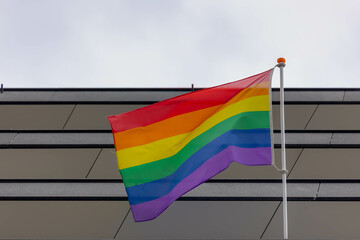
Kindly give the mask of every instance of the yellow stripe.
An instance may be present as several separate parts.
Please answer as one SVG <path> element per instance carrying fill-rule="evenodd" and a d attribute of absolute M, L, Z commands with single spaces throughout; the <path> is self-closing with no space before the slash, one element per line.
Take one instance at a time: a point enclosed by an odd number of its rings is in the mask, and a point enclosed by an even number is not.
<path fill-rule="evenodd" d="M 229 105 L 225 104 L 223 108 L 210 117 L 195 129 L 191 132 L 167 138 L 147 144 L 123 149 L 116 152 L 118 159 L 118 165 L 120 170 L 123 169 L 140 165 L 156 161 L 174 155 L 193 139 L 217 124 L 233 116 L 243 112 L 260 111 L 269 111 L 269 99 L 268 95 L 263 95 L 249 98 L 233 103 Z"/>

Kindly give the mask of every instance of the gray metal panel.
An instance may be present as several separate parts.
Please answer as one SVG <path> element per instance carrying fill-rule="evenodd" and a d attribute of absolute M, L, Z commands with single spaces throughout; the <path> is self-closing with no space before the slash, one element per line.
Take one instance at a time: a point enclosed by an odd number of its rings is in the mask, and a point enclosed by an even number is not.
<path fill-rule="evenodd" d="M 34 130 L 45 129 L 62 129 L 66 122 L 71 112 L 75 105 L 0 105 L 1 118 L 0 121 L 0 130 L 19 129 L 23 130 L 28 129 Z"/>
<path fill-rule="evenodd" d="M 286 144 L 329 144 L 331 140 L 332 133 L 286 133 Z M 275 135 L 274 133 L 274 140 L 275 144 L 280 144 L 280 133 L 276 133 Z M 360 138 L 360 134 L 358 134 L 359 136 Z"/>
<path fill-rule="evenodd" d="M 51 91 L 4 91 L 4 92 L 0 94 L 0 102 L 3 101 L 50 101 L 55 92 L 55 90 Z"/>
<path fill-rule="evenodd" d="M 285 101 L 301 101 L 305 102 L 310 101 L 320 101 L 324 102 L 329 101 L 342 101 L 344 95 L 344 91 L 343 90 L 333 91 L 322 91 L 324 90 L 318 91 L 302 91 L 299 90 L 295 91 L 285 91 Z M 280 99 L 279 95 L 279 91 L 273 91 L 273 101 L 279 101 Z"/>
<path fill-rule="evenodd" d="M 131 215 L 127 217 L 116 238 L 117 239 L 137 240 L 160 239 L 255 239 L 259 239 L 266 226 L 279 203 L 277 202 L 228 202 L 224 201 L 218 202 L 212 202 L 175 202 L 164 212 L 156 219 L 148 222 L 135 223 Z"/>
<path fill-rule="evenodd" d="M 360 101 L 360 91 L 346 91 L 345 94 L 344 101 Z"/>
<path fill-rule="evenodd" d="M 0 101 L 65 101 L 63 102 L 72 101 L 118 101 L 158 101 L 184 94 L 190 91 L 175 91 L 165 89 L 161 91 L 151 90 L 144 91 L 116 90 L 109 91 L 95 90 L 90 91 L 62 90 L 55 90 L 43 91 L 6 91 L 0 95 Z M 319 91 L 305 91 L 298 90 L 294 91 L 285 91 L 285 101 L 342 101 L 345 94 L 344 101 L 360 101 L 359 93 L 360 91 L 347 91 L 346 95 L 344 90 L 328 91 L 321 90 Z M 272 98 L 275 101 L 279 101 L 279 91 L 273 91 Z"/>
<path fill-rule="evenodd" d="M 12 144 L 37 144 L 41 145 L 46 144 L 48 145 L 65 144 L 113 144 L 113 138 L 111 133 L 19 133 L 13 140 Z"/>
<path fill-rule="evenodd" d="M 110 126 L 106 117 L 106 116 L 119 114 L 125 112 L 140 108 L 147 105 L 98 105 L 77 105 L 65 127 L 65 129 L 110 129 Z M 304 129 L 310 118 L 316 108 L 316 105 L 285 105 L 286 121 L 286 125 L 287 129 Z M 279 114 L 279 108 L 278 104 L 273 106 L 274 129 L 280 129 Z"/>
<path fill-rule="evenodd" d="M 65 179 L 67 178 L 72 179 L 80 179 L 86 177 L 100 149 L 0 149 L 0 179 Z"/>
<path fill-rule="evenodd" d="M 79 101 L 77 102 L 86 101 L 158 101 L 166 99 L 177 96 L 188 92 L 184 91 L 57 91 L 52 98 L 53 101 Z"/>
<path fill-rule="evenodd" d="M 116 154 L 114 149 L 102 149 L 102 150 L 88 177 L 88 178 L 93 179 L 121 179 L 121 176 L 118 169 L 117 162 Z"/>
<path fill-rule="evenodd" d="M 11 144 L 16 145 L 20 144 L 21 145 L 25 144 L 32 145 L 57 145 L 68 144 L 77 145 L 88 144 L 113 144 L 113 138 L 111 133 L 77 133 L 61 132 L 59 133 L 20 133 L 16 135 Z M 286 144 L 329 144 L 331 140 L 332 133 L 286 133 Z M 360 133 L 335 133 L 334 138 L 332 143 L 338 144 L 340 140 L 345 139 L 347 140 L 342 143 L 356 144 L 360 143 Z M 280 135 L 281 134 L 277 133 L 273 135 L 275 144 L 280 144 Z M 0 133 L 0 136 L 4 134 L 6 139 L 7 139 L 11 136 L 6 133 Z"/>
<path fill-rule="evenodd" d="M 280 91 L 272 91 L 272 101 L 280 101 Z"/>
<path fill-rule="evenodd" d="M 247 166 L 240 164 L 236 163 L 232 163 L 229 168 L 214 177 L 214 179 L 281 179 L 281 173 L 276 170 L 273 166 Z M 301 151 L 301 149 L 286 149 L 287 163 L 287 167 L 289 171 L 293 166 Z M 280 149 L 275 149 L 275 153 L 276 165 L 280 167 L 281 166 L 281 162 Z"/>
<path fill-rule="evenodd" d="M 16 197 L 20 198 L 37 197 L 112 197 L 127 197 L 123 183 L 113 182 L 93 182 L 89 181 L 80 183 L 76 182 L 14 182 L 0 182 L 0 197 Z M 184 197 L 219 197 L 226 198 L 239 197 L 237 198 L 249 197 L 253 198 L 262 197 L 267 198 L 282 197 L 282 187 L 281 183 L 229 183 L 224 183 L 210 182 L 208 183 L 204 183 L 184 195 Z M 319 184 L 320 183 L 288 183 L 288 196 L 290 197 L 315 198 Z M 342 186 L 346 187 L 347 183 Z M 360 196 L 359 192 L 358 197 Z"/>
<path fill-rule="evenodd" d="M 360 195 L 360 184 L 352 183 L 343 184 L 345 183 L 323 183 L 320 185 L 318 197 L 345 197 L 359 197 Z"/>
<path fill-rule="evenodd" d="M 290 179 L 360 179 L 360 163 L 359 159 L 360 153 L 360 149 L 304 149 L 292 172 L 288 175 Z"/>
<path fill-rule="evenodd" d="M 360 144 L 360 134 L 350 133 L 334 133 L 331 142 L 331 144 Z"/>
<path fill-rule="evenodd" d="M 324 129 L 337 130 L 356 130 L 360 129 L 360 105 L 319 105 L 314 115 L 308 125 L 306 129 L 311 129 L 320 130 Z"/>
<path fill-rule="evenodd" d="M 318 105 L 285 105 L 285 123 L 286 129 L 296 130 L 299 129 L 305 129 L 305 127 L 310 119 L 315 110 L 317 106 Z M 274 129 L 280 129 L 280 110 L 279 105 L 273 105 L 273 121 Z"/>
<path fill-rule="evenodd" d="M 112 239 L 115 235 L 121 223 L 128 212 L 129 206 L 127 202 L 93 201 L 89 202 L 55 201 L 2 201 L 0 204 L 0 227 L 1 239 Z"/>
<path fill-rule="evenodd" d="M 65 101 L 63 102 L 72 101 L 129 101 L 158 101 L 184 94 L 190 91 L 178 91 L 168 90 L 158 91 L 154 90 L 146 91 L 139 91 L 119 90 L 107 91 L 97 90 L 93 91 L 59 90 L 53 89 L 55 90 L 43 91 L 6 91 L 0 95 L 0 101 Z M 344 90 L 332 91 L 304 91 L 299 90 L 295 91 L 285 91 L 285 101 L 342 101 L 344 94 Z M 344 101 L 359 101 L 359 91 L 347 91 L 345 97 Z M 272 97 L 274 101 L 279 101 L 279 91 L 273 91 Z"/>
<path fill-rule="evenodd" d="M 33 197 L 122 197 L 126 196 L 124 185 L 119 183 L 95 183 L 91 182 L 87 183 L 78 183 L 74 182 L 70 183 L 40 183 L 33 183 L 0 183 L 0 197 L 18 197 L 22 196 Z"/>
<path fill-rule="evenodd" d="M 20 199 L 36 199 L 43 198 L 57 200 L 67 198 L 79 198 L 83 199 L 96 197 L 97 199 L 122 198 L 127 197 L 123 183 L 115 182 L 95 182 L 91 181 L 79 182 L 74 181 L 54 182 L 12 182 L 5 181 L 0 183 L 0 196 L 5 200 L 10 197 Z M 232 199 L 247 199 L 251 198 L 258 199 L 282 199 L 282 186 L 281 182 L 269 183 L 271 182 L 209 182 L 202 184 L 188 192 L 182 197 L 183 199 L 192 198 L 202 199 L 207 198 L 211 200 L 215 197 L 223 199 L 221 200 Z M 288 185 L 288 197 L 298 200 L 304 199 L 315 200 L 319 197 L 331 200 L 360 198 L 360 183 L 294 183 L 290 182 Z"/>
<path fill-rule="evenodd" d="M 359 225 L 360 219 L 360 202 L 288 202 L 289 226 L 289 239 L 359 239 L 360 237 Z M 281 239 L 283 235 L 282 226 L 282 206 L 280 206 L 263 237 L 265 239 L 271 239 L 276 238 Z"/>
<path fill-rule="evenodd" d="M 184 195 L 184 197 L 211 197 L 215 196 L 228 197 L 282 197 L 282 184 L 278 183 L 208 183 L 201 185 Z M 315 198 L 319 184 L 317 183 L 288 183 L 288 197 L 300 197 Z M 360 192 L 358 195 L 360 196 Z"/>
<path fill-rule="evenodd" d="M 18 133 L 1 133 L 0 136 L 0 144 L 5 145 L 5 144 L 9 144 L 14 138 L 17 134 Z"/>
<path fill-rule="evenodd" d="M 126 112 L 146 106 L 147 105 L 77 105 L 65 127 L 65 129 L 87 129 L 85 130 L 94 129 L 111 129 L 108 121 L 106 117 L 111 115 L 115 115 Z"/>

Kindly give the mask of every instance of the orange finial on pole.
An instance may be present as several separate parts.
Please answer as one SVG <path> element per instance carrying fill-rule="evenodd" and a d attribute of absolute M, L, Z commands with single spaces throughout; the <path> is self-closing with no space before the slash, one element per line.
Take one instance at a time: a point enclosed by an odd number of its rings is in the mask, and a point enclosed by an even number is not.
<path fill-rule="evenodd" d="M 286 62 L 285 58 L 284 58 L 281 57 L 277 59 L 277 63 L 285 63 Z"/>

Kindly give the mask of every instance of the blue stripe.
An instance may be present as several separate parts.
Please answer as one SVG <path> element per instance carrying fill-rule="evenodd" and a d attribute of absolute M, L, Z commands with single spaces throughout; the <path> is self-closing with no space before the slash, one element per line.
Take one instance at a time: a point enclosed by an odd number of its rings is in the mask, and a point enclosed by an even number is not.
<path fill-rule="evenodd" d="M 229 146 L 234 146 L 247 148 L 264 147 L 270 147 L 271 145 L 270 128 L 264 129 L 257 129 L 243 130 L 233 129 L 227 132 L 210 142 L 190 157 L 172 174 L 164 178 L 155 181 L 142 184 L 126 188 L 130 204 L 133 205 L 153 200 L 163 196 L 167 194 L 180 182 L 213 156 L 221 152 Z"/>

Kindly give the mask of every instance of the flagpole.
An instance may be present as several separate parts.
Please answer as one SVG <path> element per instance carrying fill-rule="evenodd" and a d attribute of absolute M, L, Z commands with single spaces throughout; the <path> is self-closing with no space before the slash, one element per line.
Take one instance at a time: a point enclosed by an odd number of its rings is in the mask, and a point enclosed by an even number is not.
<path fill-rule="evenodd" d="M 281 132 L 281 148 L 282 170 L 281 169 L 282 176 L 283 198 L 283 223 L 284 235 L 284 239 L 288 239 L 288 222 L 287 201 L 287 177 L 286 162 L 285 141 L 285 126 L 284 105 L 284 82 L 283 69 L 285 66 L 285 59 L 283 58 L 278 58 L 277 61 L 278 62 L 277 66 L 279 67 L 280 71 L 280 110 Z"/>

